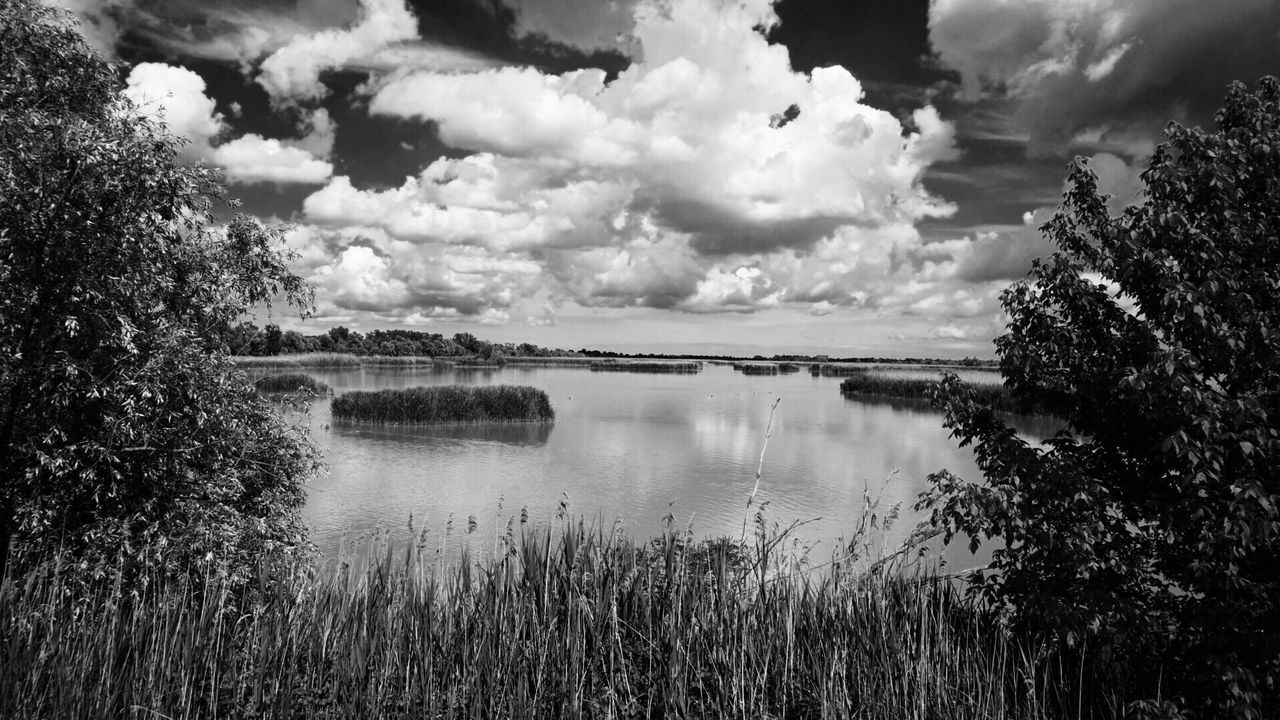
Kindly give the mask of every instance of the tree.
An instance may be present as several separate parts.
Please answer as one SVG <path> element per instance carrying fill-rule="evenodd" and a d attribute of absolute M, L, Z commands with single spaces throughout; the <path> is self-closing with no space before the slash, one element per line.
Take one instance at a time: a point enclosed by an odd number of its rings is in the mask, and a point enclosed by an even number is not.
<path fill-rule="evenodd" d="M 1280 80 L 1264 78 L 1255 92 L 1233 84 L 1210 131 L 1171 124 L 1141 177 L 1146 187 L 1139 203 L 1112 217 L 1086 163 L 1075 160 L 1061 210 L 1041 229 L 1059 250 L 1001 296 L 1009 331 L 995 342 L 1005 384 L 1017 398 L 1041 403 L 1064 427 L 1041 448 L 1028 443 L 970 396 L 954 376 L 944 381 L 939 397 L 954 435 L 974 448 L 986 483 L 966 482 L 944 471 L 931 476 L 932 489 L 922 502 L 948 535 L 1000 539 L 989 571 L 980 575 L 975 590 L 1023 625 L 1119 655 L 1163 678 L 1163 694 L 1208 717 L 1257 718 L 1280 703 L 1280 379 Z"/>
<path fill-rule="evenodd" d="M 180 143 L 160 125 L 141 116 L 123 96 L 120 70 L 93 53 L 63 14 L 29 0 L 16 0 L 0 5 L 0 235 L 0 562 L 57 547 L 109 558 L 164 549 L 162 560 L 179 566 L 209 557 L 231 560 L 288 551 L 304 542 L 297 511 L 303 500 L 301 484 L 315 466 L 315 450 L 258 397 L 226 358 L 222 332 L 252 307 L 278 295 L 303 308 L 310 304 L 309 290 L 277 250 L 281 234 L 241 215 L 218 223 L 214 203 L 225 204 L 219 176 L 208 168 L 186 166 L 177 159 Z"/>

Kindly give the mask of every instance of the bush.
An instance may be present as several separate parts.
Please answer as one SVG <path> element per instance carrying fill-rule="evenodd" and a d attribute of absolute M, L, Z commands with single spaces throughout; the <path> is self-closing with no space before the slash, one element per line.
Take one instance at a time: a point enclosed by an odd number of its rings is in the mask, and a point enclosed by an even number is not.
<path fill-rule="evenodd" d="M 1280 401 L 1280 80 L 1264 78 L 1255 92 L 1234 84 L 1210 132 L 1171 125 L 1142 175 L 1146 187 L 1141 202 L 1112 218 L 1092 172 L 1076 160 L 1060 212 L 1041 228 L 1060 250 L 1001 296 L 1010 326 L 995 343 L 1006 385 L 1017 399 L 1040 402 L 1067 427 L 1043 447 L 1030 446 L 951 376 L 939 398 L 962 445 L 974 444 L 985 483 L 965 482 L 944 471 L 931 477 L 933 520 L 952 534 L 1002 542 L 976 589 L 1024 626 L 1111 653 L 1128 663 L 1149 690 L 1207 717 L 1261 718 L 1280 703 Z"/>
<path fill-rule="evenodd" d="M 275 249 L 282 235 L 240 215 L 225 225 L 212 212 L 223 191 L 215 172 L 179 162 L 180 143 L 161 126 L 140 116 L 123 96 L 119 70 L 92 52 L 62 14 L 30 0 L 0 4 L 0 237 L 0 570 L 12 549 L 17 560 L 54 549 L 114 557 L 161 544 L 166 550 L 144 560 L 184 567 L 208 557 L 260 558 L 302 547 L 301 484 L 316 465 L 315 453 L 227 362 L 220 331 L 255 305 L 276 296 L 302 307 L 309 303 L 309 291 Z"/>

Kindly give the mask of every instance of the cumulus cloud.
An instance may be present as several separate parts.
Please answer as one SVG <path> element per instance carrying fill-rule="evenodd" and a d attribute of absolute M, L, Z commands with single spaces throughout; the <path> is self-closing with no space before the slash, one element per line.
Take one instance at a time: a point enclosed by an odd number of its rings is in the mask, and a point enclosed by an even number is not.
<path fill-rule="evenodd" d="M 391 269 L 410 285 L 415 258 L 451 258 L 462 251 L 528 267 L 516 275 L 506 266 L 478 271 L 515 282 L 507 297 L 486 291 L 449 297 L 409 290 L 415 313 L 436 309 L 507 312 L 537 293 L 587 306 L 668 308 L 690 312 L 748 312 L 772 307 L 833 308 L 871 304 L 911 270 L 907 250 L 922 243 L 913 223 L 924 217 L 949 214 L 953 208 L 924 191 L 920 180 L 929 165 L 956 157 L 953 128 L 932 108 L 920 108 L 905 128 L 892 114 L 864 104 L 861 84 L 840 66 L 794 73 L 784 47 L 770 44 L 756 29 L 776 23 L 770 1 L 727 3 L 711 0 L 651 1 L 635 6 L 631 33 L 642 56 L 610 83 L 600 69 L 551 74 L 532 68 L 493 68 L 472 73 L 403 70 L 369 83 L 371 113 L 432 122 L 445 143 L 475 153 L 460 159 L 441 158 L 396 188 L 359 188 L 348 177 L 336 177 L 304 202 L 304 218 L 331 233 L 353 227 L 376 228 L 395 242 L 385 248 Z"/>
<path fill-rule="evenodd" d="M 986 91 L 1007 92 L 1016 103 L 1015 124 L 1030 136 L 1035 151 L 1060 151 L 1082 132 L 1136 145 L 1139 153 L 1171 118 L 1191 124 L 1207 122 L 1220 103 L 1230 80 L 1250 82 L 1280 65 L 1280 15 L 1273 0 L 1239 0 L 1228 3 L 1206 3 L 1190 0 L 936 0 L 930 4 L 930 40 L 942 63 L 959 71 L 971 97 Z"/>
<path fill-rule="evenodd" d="M 204 160 L 222 168 L 229 181 L 239 183 L 324 183 L 333 173 L 333 165 L 322 159 L 331 152 L 334 138 L 334 124 L 326 111 L 320 110 L 310 114 L 305 121 L 306 134 L 302 138 L 289 140 L 269 139 L 257 134 L 248 134 L 226 142 L 218 143 L 228 130 L 224 117 L 217 112 L 215 102 L 206 95 L 206 84 L 199 74 L 186 68 L 159 63 L 140 63 L 131 70 L 126 82 L 125 94 L 143 114 L 164 122 L 174 134 L 189 141 L 182 151 L 188 161 Z"/>
<path fill-rule="evenodd" d="M 215 148 L 211 156 L 212 163 L 222 167 L 229 181 L 245 184 L 268 182 L 273 183 L 323 183 L 332 175 L 333 167 L 329 162 L 318 160 L 305 150 L 287 145 L 280 140 L 268 139 L 256 134 L 248 134 Z"/>
<path fill-rule="evenodd" d="M 188 159 L 203 159 L 211 154 L 213 140 L 225 130 L 224 118 L 216 110 L 216 103 L 205 94 L 207 85 L 199 74 L 186 68 L 159 63 L 141 63 L 133 67 L 127 79 L 124 94 L 134 103 L 141 114 L 164 122 L 175 135 L 187 139 L 190 144 L 183 150 Z"/>
<path fill-rule="evenodd" d="M 514 10 L 516 22 L 513 31 L 517 36 L 543 36 L 555 42 L 575 47 L 586 51 L 605 50 L 634 50 L 630 39 L 634 23 L 635 0 L 506 0 L 506 4 Z"/>
<path fill-rule="evenodd" d="M 417 39 L 417 19 L 402 0 L 360 0 L 360 17 L 354 25 L 345 29 L 328 29 L 297 37 L 271 54 L 261 63 L 257 80 L 274 99 L 285 101 L 321 100 L 328 92 L 319 79 L 323 71 L 344 66 L 354 61 L 365 58 L 392 45 Z"/>

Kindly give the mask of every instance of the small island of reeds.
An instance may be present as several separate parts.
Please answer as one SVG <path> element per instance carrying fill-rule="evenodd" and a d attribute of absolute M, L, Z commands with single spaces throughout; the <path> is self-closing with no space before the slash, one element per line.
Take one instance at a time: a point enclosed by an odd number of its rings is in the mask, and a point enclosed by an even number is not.
<path fill-rule="evenodd" d="M 745 375 L 777 375 L 779 371 L 778 365 L 771 363 L 748 362 L 744 363 L 734 363 L 733 369 Z"/>
<path fill-rule="evenodd" d="M 330 392 L 329 386 L 308 375 L 297 373 L 283 373 L 262 377 L 255 381 L 254 386 L 261 393 L 268 394 L 301 393 L 316 395 L 324 395 Z"/>
<path fill-rule="evenodd" d="M 931 400 L 933 390 L 938 386 L 938 379 L 931 377 L 905 378 L 870 372 L 844 378 L 840 385 L 840 392 L 845 396 L 865 396 L 915 400 Z M 977 401 L 997 411 L 1024 414 L 1036 414 L 1041 412 L 1038 408 L 1018 403 L 1003 385 L 980 383 L 968 383 Z"/>
<path fill-rule="evenodd" d="M 860 365 L 839 365 L 823 363 L 816 363 L 809 366 L 810 374 L 814 376 L 829 377 L 849 377 L 863 375 L 868 372 L 868 367 Z"/>
<path fill-rule="evenodd" d="M 605 360 L 590 362 L 590 371 L 603 372 L 671 373 L 686 374 L 695 374 L 701 372 L 702 366 L 700 362 L 692 361 L 687 362 L 673 361 L 655 361 L 651 362 Z"/>
<path fill-rule="evenodd" d="M 437 424 L 460 423 L 544 422 L 554 421 L 554 412 L 547 394 L 541 389 L 525 386 L 498 385 L 494 386 L 448 385 L 372 391 L 352 391 L 339 396 L 332 402 L 332 416 L 336 419 L 379 424 Z"/>

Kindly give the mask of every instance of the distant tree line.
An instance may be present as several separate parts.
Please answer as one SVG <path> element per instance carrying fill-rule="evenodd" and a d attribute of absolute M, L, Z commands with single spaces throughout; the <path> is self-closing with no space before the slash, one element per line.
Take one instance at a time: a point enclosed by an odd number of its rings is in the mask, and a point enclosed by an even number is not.
<path fill-rule="evenodd" d="M 871 356 L 830 357 L 825 355 L 777 354 L 771 356 L 755 355 L 748 358 L 726 355 L 639 353 L 623 353 L 611 351 L 581 349 L 578 354 L 585 357 L 600 358 L 633 358 L 663 360 L 676 359 L 691 359 L 713 361 L 740 361 L 746 359 L 757 361 L 786 362 L 833 362 L 926 365 L 944 365 L 970 367 L 997 367 L 997 361 L 966 357 L 962 359 L 932 358 L 898 358 Z"/>
<path fill-rule="evenodd" d="M 529 343 L 493 343 L 480 339 L 469 333 L 458 333 L 449 338 L 442 334 L 407 330 L 373 330 L 364 334 L 342 326 L 335 327 L 323 333 L 308 336 L 294 330 L 284 331 L 276 324 L 268 324 L 262 329 L 250 321 L 237 324 L 227 324 L 220 335 L 230 355 L 259 356 L 315 352 L 347 353 L 362 356 L 412 356 L 455 357 L 474 356 L 490 359 L 506 357 L 565 357 L 582 356 L 580 352 L 555 348 L 546 348 Z"/>

